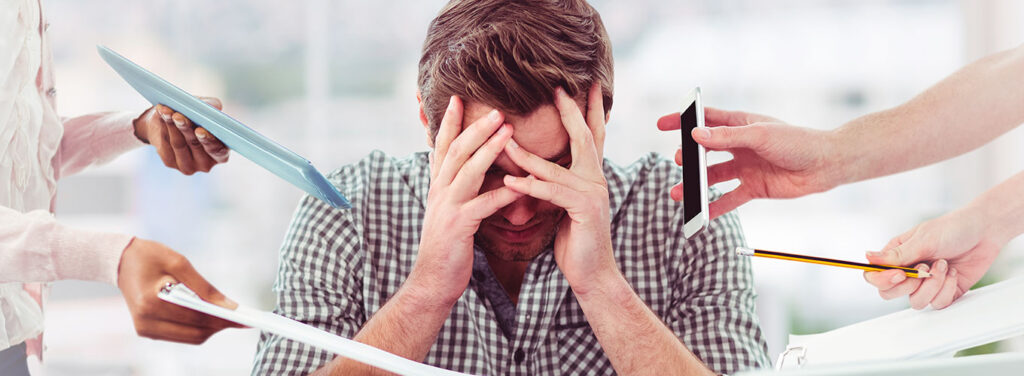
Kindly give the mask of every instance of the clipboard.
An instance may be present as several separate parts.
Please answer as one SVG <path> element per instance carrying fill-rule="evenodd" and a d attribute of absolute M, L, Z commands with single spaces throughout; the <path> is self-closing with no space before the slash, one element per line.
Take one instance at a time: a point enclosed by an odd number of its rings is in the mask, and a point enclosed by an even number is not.
<path fill-rule="evenodd" d="M 224 143 L 227 147 L 303 190 L 336 208 L 347 209 L 351 208 L 349 201 L 306 159 L 273 141 L 226 114 L 104 46 L 97 46 L 100 56 L 130 85 L 153 105 L 163 104 L 186 116 L 194 123 L 204 128 Z"/>
<path fill-rule="evenodd" d="M 273 313 L 240 306 L 233 310 L 204 301 L 197 294 L 181 283 L 167 283 L 158 293 L 158 297 L 165 301 L 207 314 L 250 327 L 259 329 L 332 352 L 338 355 L 370 365 L 396 374 L 415 376 L 469 376 L 469 375 L 428 365 L 411 360 L 363 343 L 357 342 Z"/>

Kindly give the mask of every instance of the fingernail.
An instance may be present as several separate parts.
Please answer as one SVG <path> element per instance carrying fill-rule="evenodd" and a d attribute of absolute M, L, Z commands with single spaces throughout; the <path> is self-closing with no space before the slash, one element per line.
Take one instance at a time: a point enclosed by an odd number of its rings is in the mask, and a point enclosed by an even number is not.
<path fill-rule="evenodd" d="M 695 139 L 700 140 L 709 140 L 711 137 L 710 131 L 706 129 L 700 128 L 696 128 L 694 135 Z"/>
<path fill-rule="evenodd" d="M 943 259 L 939 260 L 935 268 L 935 272 L 941 273 L 945 271 L 947 267 L 947 261 Z"/>
<path fill-rule="evenodd" d="M 495 122 L 499 120 L 500 115 L 498 110 L 496 108 L 489 113 L 488 118 L 493 122 Z"/>
<path fill-rule="evenodd" d="M 455 99 L 456 97 L 454 95 L 450 97 L 450 100 L 448 105 L 448 109 L 449 109 L 453 108 L 455 103 Z"/>
<path fill-rule="evenodd" d="M 876 251 L 869 251 L 865 253 L 869 257 L 880 257 L 884 254 L 882 252 Z"/>
<path fill-rule="evenodd" d="M 561 96 L 566 94 L 565 89 L 560 86 L 556 88 L 556 95 Z"/>
<path fill-rule="evenodd" d="M 895 284 L 901 282 L 905 277 L 905 275 L 903 274 L 895 274 L 891 279 L 891 283 Z"/>
<path fill-rule="evenodd" d="M 515 139 L 511 139 L 508 141 L 508 145 L 512 148 L 516 148 L 515 149 L 519 148 L 519 145 L 513 140 Z"/>
<path fill-rule="evenodd" d="M 205 141 L 207 138 L 208 137 L 205 131 L 197 130 L 194 133 L 200 141 Z"/>
<path fill-rule="evenodd" d="M 516 177 L 510 175 L 506 175 L 504 179 L 506 184 L 514 183 L 517 179 Z"/>
<path fill-rule="evenodd" d="M 180 120 L 176 119 L 173 119 L 173 121 L 176 126 L 180 128 L 184 127 L 184 122 Z"/>
<path fill-rule="evenodd" d="M 171 120 L 171 118 L 169 115 L 162 113 L 160 113 L 160 116 L 163 121 L 167 122 Z"/>

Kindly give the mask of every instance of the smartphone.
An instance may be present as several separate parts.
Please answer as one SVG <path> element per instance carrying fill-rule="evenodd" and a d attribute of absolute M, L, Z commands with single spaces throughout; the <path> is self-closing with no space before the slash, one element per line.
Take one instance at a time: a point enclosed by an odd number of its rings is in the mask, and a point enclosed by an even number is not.
<path fill-rule="evenodd" d="M 680 114 L 681 130 L 682 177 L 684 221 L 684 234 L 687 239 L 691 238 L 706 228 L 709 221 L 709 210 L 706 157 L 704 147 L 693 140 L 691 133 L 694 128 L 705 126 L 704 111 L 701 100 L 701 93 L 700 88 L 696 86 L 687 96 Z"/>

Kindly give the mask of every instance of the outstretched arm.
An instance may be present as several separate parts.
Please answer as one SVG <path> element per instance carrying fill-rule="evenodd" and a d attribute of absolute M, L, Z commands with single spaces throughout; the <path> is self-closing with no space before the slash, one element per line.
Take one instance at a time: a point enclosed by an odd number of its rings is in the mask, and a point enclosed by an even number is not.
<path fill-rule="evenodd" d="M 879 290 L 879 294 L 887 300 L 909 295 L 910 305 L 916 309 L 922 309 L 930 305 L 936 309 L 945 308 L 965 293 L 982 278 L 1006 243 L 1024 232 L 1024 173 L 1019 173 L 1006 181 L 986 192 L 964 207 L 932 220 L 923 223 L 895 238 L 880 252 L 869 252 L 867 256 L 871 263 L 898 265 L 912 265 L 920 263 L 918 267 L 929 271 L 933 276 L 926 279 L 906 278 L 905 274 L 892 271 L 865 273 L 865 279 Z"/>
<path fill-rule="evenodd" d="M 709 185 L 738 178 L 741 185 L 711 204 L 711 216 L 716 217 L 756 198 L 793 198 L 828 190 L 836 186 L 905 171 L 954 157 L 978 147 L 1024 122 L 1024 61 L 1024 46 L 989 56 L 966 66 L 906 103 L 894 108 L 860 117 L 830 132 L 792 126 L 768 116 L 707 108 L 704 115 L 709 128 L 692 130 L 692 138 L 711 150 L 730 152 L 735 158 L 709 167 Z M 661 130 L 680 129 L 678 113 L 664 116 L 657 122 Z M 672 190 L 672 198 L 682 200 L 681 185 Z M 679 152 L 675 160 L 680 163 Z"/>

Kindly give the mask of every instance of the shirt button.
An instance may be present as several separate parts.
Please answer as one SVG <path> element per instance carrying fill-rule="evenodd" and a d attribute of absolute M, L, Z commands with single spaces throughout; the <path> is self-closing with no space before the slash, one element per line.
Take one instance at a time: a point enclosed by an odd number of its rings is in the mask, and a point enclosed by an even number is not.
<path fill-rule="evenodd" d="M 56 90 L 55 88 L 51 88 L 47 90 L 46 94 L 51 97 L 54 97 L 56 94 Z"/>
<path fill-rule="evenodd" d="M 521 364 L 522 362 L 525 358 L 525 352 L 521 349 L 517 349 L 515 353 L 514 354 L 514 360 L 517 364 Z"/>

